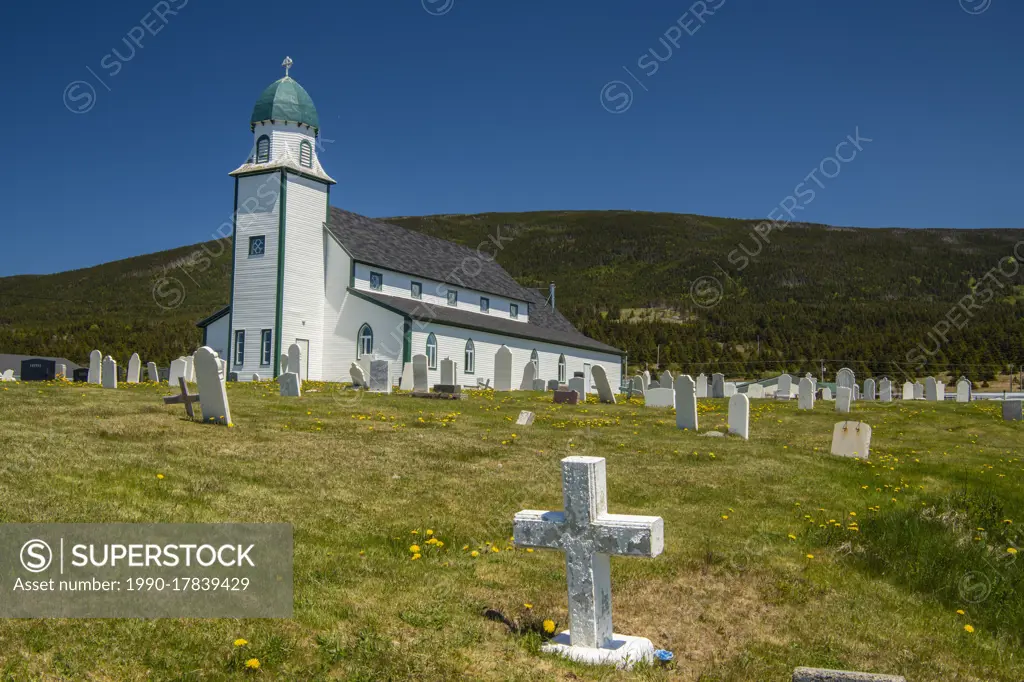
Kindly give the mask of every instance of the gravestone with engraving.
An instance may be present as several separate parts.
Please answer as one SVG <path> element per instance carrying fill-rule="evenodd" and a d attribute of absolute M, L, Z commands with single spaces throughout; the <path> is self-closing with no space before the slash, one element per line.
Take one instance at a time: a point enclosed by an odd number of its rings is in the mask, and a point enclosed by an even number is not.
<path fill-rule="evenodd" d="M 719 373 L 716 373 L 712 375 L 710 398 L 725 398 L 725 379 L 723 374 Z"/>
<path fill-rule="evenodd" d="M 221 377 L 221 367 L 219 355 L 211 348 L 205 346 L 198 349 L 194 355 L 194 368 L 199 390 L 199 399 L 203 422 L 225 425 L 232 424 L 229 405 L 224 382 Z"/>
<path fill-rule="evenodd" d="M 88 379 L 88 383 L 96 384 L 98 385 L 102 383 L 102 362 L 103 358 L 101 352 L 98 350 L 93 350 L 90 354 L 90 358 Z"/>
<path fill-rule="evenodd" d="M 703 372 L 696 377 L 696 398 L 708 398 L 708 378 Z"/>
<path fill-rule="evenodd" d="M 971 399 L 971 383 L 962 377 L 956 384 L 956 401 L 959 403 L 968 403 Z"/>
<path fill-rule="evenodd" d="M 372 360 L 369 379 L 369 390 L 375 392 L 390 393 L 391 389 L 391 384 L 389 368 L 389 362 L 386 360 Z"/>
<path fill-rule="evenodd" d="M 851 408 L 852 396 L 852 392 L 851 388 L 844 386 L 837 387 L 837 392 L 835 410 L 839 413 L 849 413 Z"/>
<path fill-rule="evenodd" d="M 600 365 L 594 365 L 592 369 L 592 378 L 597 388 L 599 400 L 600 402 L 610 404 L 616 404 L 615 396 L 609 383 L 605 369 Z"/>
<path fill-rule="evenodd" d="M 654 661 L 654 645 L 647 639 L 613 633 L 611 608 L 610 555 L 656 557 L 664 550 L 664 523 L 660 517 L 607 514 L 606 466 L 604 458 L 575 456 L 562 459 L 562 472 L 564 511 L 525 510 L 515 514 L 513 536 L 516 547 L 565 551 L 568 588 L 569 628 L 542 646 L 543 651 L 556 653 L 576 661 L 597 664 L 614 664 L 625 667 Z"/>
<path fill-rule="evenodd" d="M 517 426 L 531 426 L 533 423 L 535 418 L 535 414 L 530 411 L 521 411 L 518 416 L 516 423 Z"/>
<path fill-rule="evenodd" d="M 301 397 L 301 381 L 297 372 L 286 372 L 278 377 L 281 397 Z M 361 367 L 356 366 L 356 368 L 361 374 L 362 370 Z"/>
<path fill-rule="evenodd" d="M 141 360 L 138 353 L 133 353 L 129 360 L 127 371 L 127 377 L 126 382 L 132 384 L 140 383 L 141 365 Z"/>
<path fill-rule="evenodd" d="M 1024 408 L 1022 408 L 1024 401 L 1018 400 L 1004 400 L 1002 403 L 1002 418 L 1006 421 L 1021 421 L 1024 417 Z"/>

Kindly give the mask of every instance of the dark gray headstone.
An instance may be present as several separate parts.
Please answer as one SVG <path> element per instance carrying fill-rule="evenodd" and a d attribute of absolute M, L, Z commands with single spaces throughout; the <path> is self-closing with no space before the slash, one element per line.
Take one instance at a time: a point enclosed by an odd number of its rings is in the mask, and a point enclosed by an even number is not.
<path fill-rule="evenodd" d="M 372 360 L 370 363 L 369 390 L 373 391 L 386 392 L 390 390 L 389 362 L 385 360 Z"/>
<path fill-rule="evenodd" d="M 1020 421 L 1024 420 L 1024 416 L 1022 408 L 1024 401 L 1018 400 L 1005 400 L 1002 404 L 1002 416 L 1004 421 Z"/>
<path fill-rule="evenodd" d="M 232 382 L 237 382 L 238 380 L 238 372 L 229 372 L 227 376 L 227 381 Z"/>
<path fill-rule="evenodd" d="M 461 393 L 461 386 L 457 385 L 449 384 L 438 384 L 433 386 L 433 391 L 438 393 L 459 394 Z"/>
<path fill-rule="evenodd" d="M 546 391 L 553 391 L 558 390 L 559 386 L 559 382 L 556 380 L 549 380 L 546 385 Z"/>
<path fill-rule="evenodd" d="M 792 682 L 906 682 L 905 678 L 901 676 L 882 675 L 847 671 L 842 671 L 802 667 L 795 669 L 792 678 Z"/>

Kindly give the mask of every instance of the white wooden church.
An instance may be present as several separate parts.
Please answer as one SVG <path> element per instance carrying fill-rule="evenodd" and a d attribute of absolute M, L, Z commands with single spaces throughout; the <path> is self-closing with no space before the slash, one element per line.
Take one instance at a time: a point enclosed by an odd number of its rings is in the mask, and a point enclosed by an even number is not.
<path fill-rule="evenodd" d="M 304 379 L 349 382 L 351 363 L 377 359 L 388 360 L 393 385 L 399 382 L 404 364 L 418 353 L 428 358 L 430 385 L 440 383 L 440 360 L 448 358 L 457 363 L 458 384 L 472 386 L 494 379 L 495 354 L 503 344 L 512 351 L 513 381 L 517 387 L 525 365 L 534 358 L 539 362 L 539 379 L 564 381 L 600 363 L 613 387 L 620 384 L 623 351 L 581 334 L 554 306 L 554 300 L 521 286 L 487 254 L 330 206 L 330 189 L 335 182 L 321 165 L 317 155 L 318 114 L 306 90 L 287 74 L 292 60 L 285 59 L 286 75 L 265 89 L 253 108 L 250 124 L 254 138 L 253 153 L 244 165 L 231 172 L 235 193 L 233 267 L 230 304 L 197 324 L 204 330 L 204 344 L 216 349 L 241 380 L 276 377 L 280 372 L 280 356 L 295 342 L 302 351 Z"/>

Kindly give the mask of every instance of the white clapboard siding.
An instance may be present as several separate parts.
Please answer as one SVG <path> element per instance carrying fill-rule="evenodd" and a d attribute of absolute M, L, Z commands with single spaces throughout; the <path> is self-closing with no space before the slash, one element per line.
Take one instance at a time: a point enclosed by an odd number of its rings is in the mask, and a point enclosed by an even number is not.
<path fill-rule="evenodd" d="M 279 188 L 280 175 L 277 170 L 269 173 L 238 178 L 238 200 L 234 246 L 235 250 L 235 265 L 231 319 L 230 358 L 229 371 L 238 372 L 240 377 L 249 377 L 255 372 L 267 374 L 269 368 L 260 365 L 260 333 L 262 329 L 275 329 L 276 315 L 279 214 L 280 203 Z M 237 364 L 234 340 L 236 330 L 246 330 L 244 364 Z M 249 244 L 251 236 L 264 236 L 266 241 L 264 255 L 249 256 Z"/>
<path fill-rule="evenodd" d="M 526 302 L 443 283 L 438 281 L 397 272 L 356 262 L 354 286 L 357 290 L 372 291 L 370 284 L 370 272 L 382 273 L 383 287 L 378 293 L 412 300 L 411 282 L 416 281 L 422 284 L 422 300 L 425 305 L 440 307 L 447 307 L 447 290 L 458 291 L 458 309 L 486 316 L 510 319 L 510 304 L 517 303 L 519 308 L 518 322 L 528 323 L 528 306 Z M 480 297 L 489 298 L 489 313 L 480 313 Z"/>
<path fill-rule="evenodd" d="M 309 353 L 305 363 L 308 368 L 307 379 L 322 380 L 324 298 L 324 233 L 323 226 L 327 210 L 327 191 L 324 183 L 287 173 L 287 187 L 285 203 L 285 261 L 282 306 L 281 353 L 285 352 L 298 339 L 309 340 Z"/>

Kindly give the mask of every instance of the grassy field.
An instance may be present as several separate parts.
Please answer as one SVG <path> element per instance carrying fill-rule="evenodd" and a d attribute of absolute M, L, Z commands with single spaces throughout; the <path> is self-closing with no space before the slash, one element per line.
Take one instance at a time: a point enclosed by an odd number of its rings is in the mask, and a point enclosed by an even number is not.
<path fill-rule="evenodd" d="M 672 413 L 636 404 L 560 406 L 541 393 L 475 394 L 463 402 L 419 401 L 406 396 L 363 396 L 308 382 L 303 399 L 280 399 L 276 384 L 228 384 L 234 428 L 188 423 L 181 407 L 160 404 L 167 386 L 124 386 L 117 390 L 55 384 L 4 384 L 0 394 L 0 522 L 289 522 L 295 529 L 294 620 L 0 620 L 0 680 L 453 680 L 618 679 L 782 682 L 798 664 L 904 674 L 912 682 L 961 680 L 1020 681 L 1024 676 L 1020 645 L 1024 626 L 1024 569 L 1016 559 L 1016 529 L 1024 520 L 1021 477 L 1024 427 L 1001 421 L 998 403 L 855 404 L 855 414 L 875 429 L 870 463 L 828 456 L 834 414 L 831 402 L 798 414 L 795 403 L 752 402 L 750 442 L 677 431 Z M 673 664 L 628 673 L 573 665 L 539 653 L 540 633 L 516 634 L 481 614 L 489 607 L 532 626 L 548 618 L 565 627 L 567 610 L 562 554 L 510 548 L 511 518 L 520 508 L 561 509 L 559 459 L 570 454 L 598 455 L 608 460 L 609 511 L 664 516 L 667 550 L 657 559 L 612 558 L 615 631 L 644 636 L 676 655 Z M 726 401 L 700 401 L 701 429 L 725 429 Z M 513 425 L 521 408 L 538 413 L 529 429 Z M 251 657 L 261 661 L 258 672 L 243 667 Z"/>

